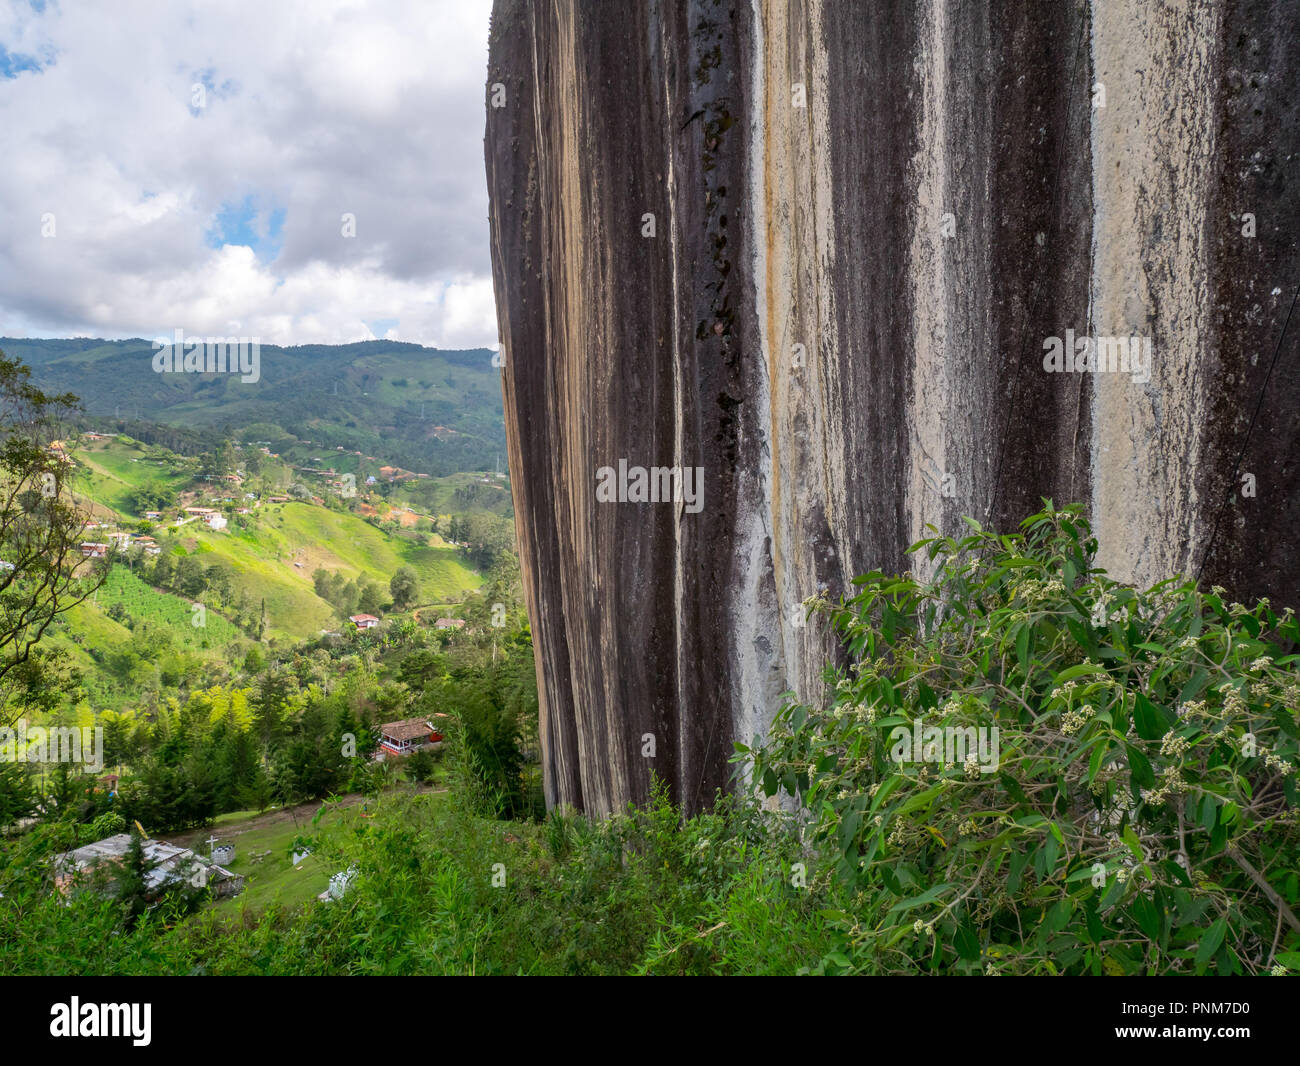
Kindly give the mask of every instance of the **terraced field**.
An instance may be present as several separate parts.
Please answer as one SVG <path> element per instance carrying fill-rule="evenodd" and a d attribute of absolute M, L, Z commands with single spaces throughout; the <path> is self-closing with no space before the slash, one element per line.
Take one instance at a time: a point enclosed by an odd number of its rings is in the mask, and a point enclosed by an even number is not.
<path fill-rule="evenodd" d="M 385 587 L 399 567 L 412 566 L 420 580 L 420 603 L 454 604 L 483 581 L 455 547 L 412 530 L 393 532 L 375 527 L 360 515 L 299 501 L 260 506 L 249 516 L 232 515 L 227 529 L 214 531 L 198 521 L 156 527 L 153 534 L 161 549 L 177 559 L 195 555 L 206 569 L 223 563 L 233 591 L 230 602 L 265 606 L 268 623 L 263 638 L 298 641 L 342 625 L 334 607 L 316 594 L 311 575 L 319 568 L 340 572 L 348 579 L 366 578 Z M 242 655 L 250 639 L 210 604 L 205 604 L 204 626 L 195 626 L 193 604 L 186 598 L 159 590 L 123 567 L 115 567 L 95 598 L 73 610 L 51 639 L 67 650 L 79 668 L 98 679 L 93 687 L 100 705 L 126 703 L 145 681 L 112 675 L 113 655 L 139 641 L 140 625 L 165 629 L 176 652 L 205 657 Z M 132 497 L 140 488 L 157 487 L 179 493 L 194 489 L 195 462 L 120 437 L 75 449 L 78 471 L 72 490 L 92 508 L 97 520 L 132 530 L 140 519 Z M 88 531 L 86 539 L 105 535 Z"/>

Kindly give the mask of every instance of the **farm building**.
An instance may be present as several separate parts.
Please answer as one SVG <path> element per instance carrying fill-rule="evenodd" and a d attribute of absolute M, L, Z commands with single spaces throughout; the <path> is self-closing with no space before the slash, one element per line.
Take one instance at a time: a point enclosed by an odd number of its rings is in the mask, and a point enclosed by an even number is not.
<path fill-rule="evenodd" d="M 217 897 L 231 896 L 242 890 L 245 879 L 217 865 L 188 849 L 147 838 L 143 846 L 144 856 L 148 869 L 144 879 L 150 893 L 158 892 L 171 883 L 194 878 L 197 872 Z M 55 885 L 65 896 L 76 884 L 78 880 L 89 876 L 103 864 L 122 865 L 130 846 L 131 835 L 121 833 L 62 854 L 55 859 Z"/>
<path fill-rule="evenodd" d="M 365 614 L 351 615 L 349 620 L 356 625 L 358 630 L 364 630 L 372 628 L 378 624 L 379 620 L 376 616 Z"/>
<path fill-rule="evenodd" d="M 379 753 L 381 757 L 385 754 L 405 755 L 420 749 L 441 743 L 443 736 L 437 730 L 431 720 L 423 718 L 413 718 L 385 724 L 380 727 L 381 737 Z"/>
<path fill-rule="evenodd" d="M 88 542 L 80 544 L 80 551 L 83 556 L 89 558 L 102 558 L 106 556 L 110 546 L 106 543 L 98 543 Z"/>

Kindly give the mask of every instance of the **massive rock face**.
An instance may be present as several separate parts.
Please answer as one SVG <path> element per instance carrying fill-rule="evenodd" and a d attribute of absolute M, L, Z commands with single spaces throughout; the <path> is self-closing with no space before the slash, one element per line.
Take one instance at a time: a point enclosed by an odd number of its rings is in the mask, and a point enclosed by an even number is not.
<path fill-rule="evenodd" d="M 920 568 L 904 551 L 929 525 L 956 532 L 962 513 L 1008 528 L 1049 498 L 1087 503 L 1112 576 L 1140 583 L 1198 570 L 1236 595 L 1300 601 L 1297 321 L 1277 348 L 1299 279 L 1300 3 L 1295 0 L 1065 0 L 905 0 L 854 4 L 818 0 L 497 0 L 491 35 L 486 149 L 506 413 L 523 569 L 538 654 L 547 799 L 601 813 L 646 795 L 652 768 L 690 810 L 706 805 L 729 778 L 731 743 L 763 732 L 787 689 L 817 700 L 829 639 L 802 622 L 801 600 L 872 568 Z M 701 468 L 702 502 L 603 502 L 601 467 Z M 1044 361 L 1086 337 L 1125 370 L 1049 372 Z"/>

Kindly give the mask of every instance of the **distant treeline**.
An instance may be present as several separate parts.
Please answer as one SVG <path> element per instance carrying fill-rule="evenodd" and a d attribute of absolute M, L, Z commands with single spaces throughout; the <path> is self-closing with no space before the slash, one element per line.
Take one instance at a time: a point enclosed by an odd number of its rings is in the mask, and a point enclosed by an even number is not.
<path fill-rule="evenodd" d="M 40 388 L 80 395 L 92 428 L 123 432 L 189 456 L 210 450 L 226 428 L 272 423 L 294 437 L 328 449 L 357 450 L 398 466 L 436 476 L 491 468 L 506 446 L 499 369 L 492 367 L 490 350 L 445 351 L 383 340 L 346 345 L 260 346 L 260 380 L 245 384 L 237 374 L 156 373 L 151 340 L 0 339 L 0 348 L 28 363 Z M 164 423 L 176 436 L 145 426 Z"/>
<path fill-rule="evenodd" d="M 79 430 L 114 435 L 125 435 L 148 445 L 160 446 L 180 455 L 194 457 L 219 449 L 227 437 L 230 427 L 194 428 L 140 420 L 115 419 L 110 417 L 82 415 L 74 420 L 74 427 Z"/>

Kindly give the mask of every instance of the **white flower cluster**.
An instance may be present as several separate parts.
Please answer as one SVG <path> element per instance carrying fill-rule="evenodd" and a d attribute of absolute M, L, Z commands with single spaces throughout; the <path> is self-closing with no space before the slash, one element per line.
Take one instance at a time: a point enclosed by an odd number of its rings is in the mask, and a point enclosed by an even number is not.
<path fill-rule="evenodd" d="M 1016 586 L 1012 595 L 1021 597 L 1027 605 L 1040 601 L 1065 594 L 1065 587 L 1061 581 L 1054 579 L 1046 582 L 1042 582 L 1035 579 L 1027 579 Z"/>
<path fill-rule="evenodd" d="M 1190 742 L 1184 737 L 1170 731 L 1162 738 L 1160 751 L 1161 755 L 1173 758 L 1182 757 L 1190 748 Z"/>
<path fill-rule="evenodd" d="M 1283 776 L 1287 776 L 1295 772 L 1296 767 L 1292 764 L 1270 751 L 1264 753 L 1265 762 L 1267 767 L 1277 772 Z"/>
<path fill-rule="evenodd" d="M 1179 795 L 1185 791 L 1186 785 L 1181 776 L 1181 767 L 1172 765 L 1165 768 L 1162 772 L 1163 781 L 1157 789 L 1140 791 L 1142 800 L 1148 804 L 1154 806 L 1163 803 L 1172 797 Z"/>
<path fill-rule="evenodd" d="M 1083 704 L 1079 708 L 1068 710 L 1062 719 L 1062 731 L 1067 735 L 1073 735 L 1081 729 L 1096 712 L 1094 707 L 1090 704 Z"/>
<path fill-rule="evenodd" d="M 1247 712 L 1249 706 L 1232 683 L 1225 683 L 1219 687 L 1218 691 L 1224 695 L 1224 710 L 1231 715 L 1239 715 Z"/>

